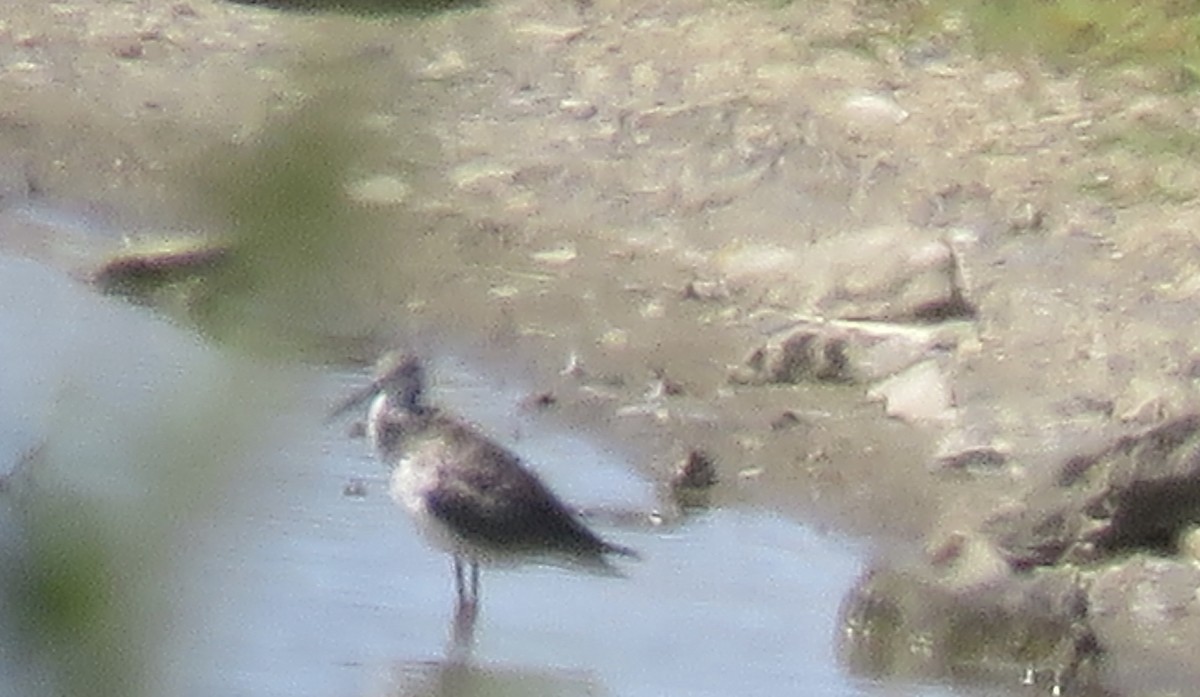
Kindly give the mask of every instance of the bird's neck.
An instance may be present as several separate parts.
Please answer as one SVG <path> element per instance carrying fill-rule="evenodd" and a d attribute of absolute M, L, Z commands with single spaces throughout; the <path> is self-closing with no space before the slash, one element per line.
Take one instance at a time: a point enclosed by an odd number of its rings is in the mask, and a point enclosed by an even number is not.
<path fill-rule="evenodd" d="M 418 413 L 427 409 L 424 403 L 424 387 L 418 383 L 407 387 L 395 400 L 398 408 L 408 412 Z"/>
<path fill-rule="evenodd" d="M 381 394 L 373 402 L 369 411 L 367 429 L 373 448 L 384 461 L 392 464 L 402 454 L 407 442 L 425 430 L 436 410 L 420 404 L 419 400 L 397 399 L 391 395 Z"/>

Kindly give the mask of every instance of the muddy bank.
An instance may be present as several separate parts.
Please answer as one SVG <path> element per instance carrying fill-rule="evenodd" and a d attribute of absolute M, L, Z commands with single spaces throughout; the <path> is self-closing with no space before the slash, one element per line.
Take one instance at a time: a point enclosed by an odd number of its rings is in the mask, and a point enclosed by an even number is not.
<path fill-rule="evenodd" d="M 778 9 L 747 5 L 516 2 L 428 19 L 373 22 L 197 1 L 169 6 L 19 3 L 6 28 L 3 125 L 5 202 L 83 202 L 122 231 L 157 226 L 243 236 L 233 265 L 186 307 L 211 327 L 256 325 L 321 345 L 308 354 L 325 360 L 368 359 L 379 345 L 400 341 L 426 351 L 463 344 L 554 397 L 540 402 L 555 417 L 628 445 L 630 458 L 665 483 L 687 451 L 709 451 L 718 469 L 712 504 L 765 503 L 882 541 L 880 567 L 847 602 L 847 636 L 892 635 L 860 669 L 901 673 L 925 635 L 942 647 L 963 645 L 952 629 L 1003 616 L 1003 639 L 982 638 L 963 654 L 932 650 L 912 671 L 938 677 L 980 672 L 1003 682 L 1104 683 L 1137 691 L 1140 666 L 1173 665 L 1172 648 L 1196 630 L 1189 542 L 1197 511 L 1192 453 L 1196 408 L 1194 199 L 1200 183 L 1194 166 L 1174 153 L 1147 153 L 1123 146 L 1133 134 L 1184 130 L 1192 117 L 1186 99 L 1159 92 L 1152 77 L 1132 70 L 1100 77 L 1049 73 L 1028 62 L 979 59 L 945 46 L 907 46 L 862 29 L 877 20 L 850 2 Z M 63 265 L 87 264 L 27 229 L 9 225 L 4 245 Z M 120 235 L 96 243 L 107 254 L 121 250 Z"/>

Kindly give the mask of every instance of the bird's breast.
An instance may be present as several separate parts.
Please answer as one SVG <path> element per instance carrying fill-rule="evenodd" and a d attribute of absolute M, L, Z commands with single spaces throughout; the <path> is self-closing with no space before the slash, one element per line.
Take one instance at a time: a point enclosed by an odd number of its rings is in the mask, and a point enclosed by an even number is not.
<path fill-rule="evenodd" d="M 427 498 L 439 485 L 440 473 L 453 455 L 445 445 L 436 439 L 416 442 L 399 458 L 391 476 L 390 493 L 394 500 L 405 507 L 411 513 L 419 515 L 428 514 Z"/>
<path fill-rule="evenodd" d="M 445 483 L 441 479 L 448 458 L 452 458 L 455 454 L 443 444 L 433 439 L 413 448 L 398 460 L 391 476 L 389 492 L 394 501 L 403 507 L 416 524 L 418 531 L 436 547 L 455 554 L 461 554 L 474 558 L 478 557 L 472 546 L 434 514 L 429 505 L 429 496 Z"/>

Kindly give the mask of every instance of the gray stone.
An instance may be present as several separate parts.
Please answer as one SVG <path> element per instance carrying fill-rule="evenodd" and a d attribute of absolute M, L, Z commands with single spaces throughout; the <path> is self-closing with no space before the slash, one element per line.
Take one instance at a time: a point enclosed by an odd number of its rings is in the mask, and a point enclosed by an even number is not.
<path fill-rule="evenodd" d="M 1000 586 L 991 585 L 987 593 L 956 591 L 917 570 L 873 569 L 865 574 L 842 605 L 839 653 L 851 670 L 868 675 L 883 674 L 911 679 L 933 680 L 957 677 L 966 669 L 978 679 L 985 676 L 1000 683 L 1036 685 L 1057 693 L 1072 687 L 1094 685 L 1096 660 L 1100 652 L 1083 620 L 1086 604 L 1081 596 L 1076 572 L 1069 570 L 1046 570 L 1024 576 L 1009 575 Z"/>
<path fill-rule="evenodd" d="M 883 226 L 845 235 L 814 246 L 812 253 L 805 255 L 805 267 L 820 266 L 808 270 L 815 280 L 814 301 L 820 315 L 842 319 L 864 319 L 890 321 L 970 316 L 972 312 L 966 306 L 956 285 L 956 261 L 950 246 L 939 236 L 922 229 L 902 226 Z"/>
<path fill-rule="evenodd" d="M 1035 490 L 1016 515 L 1011 509 L 996 513 L 985 523 L 1016 567 L 1045 566 L 1065 561 L 1090 562 L 1135 551 L 1173 552 L 1177 539 L 1193 522 L 1200 507 L 1200 415 L 1192 414 L 1119 438 L 1100 450 L 1067 458 L 1056 471 L 1056 487 Z"/>
<path fill-rule="evenodd" d="M 883 401 L 888 416 L 912 423 L 951 423 L 954 418 L 954 401 L 949 379 L 945 369 L 945 361 L 934 357 L 909 367 L 905 371 L 883 381 L 868 392 L 869 397 Z"/>
<path fill-rule="evenodd" d="M 911 226 L 887 225 L 841 234 L 815 243 L 799 254 L 794 250 L 766 244 L 749 244 L 724 252 L 716 260 L 727 281 L 735 287 L 765 291 L 771 300 L 826 319 L 871 320 L 890 322 L 941 320 L 974 316 L 975 311 L 959 288 L 960 278 L 953 246 L 938 232 Z M 964 246 L 968 243 L 956 240 L 955 245 Z"/>
<path fill-rule="evenodd" d="M 1137 555 L 1093 574 L 1088 589 L 1089 623 L 1098 641 L 1106 649 L 1106 667 L 1116 687 L 1126 682 L 1139 687 L 1134 693 L 1147 694 L 1146 680 L 1150 675 L 1156 694 L 1193 694 L 1200 679 L 1200 671 L 1195 664 L 1196 647 L 1200 645 L 1200 599 L 1196 596 L 1200 583 L 1200 568 L 1193 563 L 1142 555 Z"/>
<path fill-rule="evenodd" d="M 935 455 L 935 461 L 939 469 L 954 470 L 963 470 L 975 472 L 986 472 L 998 470 L 1009 462 L 1009 455 L 1005 446 L 987 445 L 968 445 L 960 447 L 952 447 L 941 450 Z"/>
<path fill-rule="evenodd" d="M 896 375 L 957 345 L 969 330 L 965 325 L 931 326 L 898 325 L 875 322 L 830 321 L 803 317 L 751 352 L 742 366 L 734 370 L 733 381 L 750 384 L 793 384 L 812 381 L 869 383 Z"/>

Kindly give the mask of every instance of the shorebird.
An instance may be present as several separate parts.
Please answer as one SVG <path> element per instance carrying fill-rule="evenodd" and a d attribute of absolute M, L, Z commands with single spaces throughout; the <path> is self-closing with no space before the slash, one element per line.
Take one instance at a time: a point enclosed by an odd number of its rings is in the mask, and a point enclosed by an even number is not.
<path fill-rule="evenodd" d="M 391 468 L 389 494 L 408 512 L 428 541 L 453 555 L 459 620 L 473 623 L 478 604 L 480 564 L 503 565 L 534 561 L 581 567 L 608 574 L 620 575 L 606 557 L 611 554 L 637 558 L 635 550 L 606 541 L 586 527 L 536 475 L 524 466 L 517 455 L 464 422 L 425 401 L 425 372 L 420 360 L 412 354 L 393 352 L 381 358 L 374 381 L 346 399 L 331 415 L 338 416 L 371 400 L 366 432 L 379 459 Z M 469 584 L 464 569 L 469 566 Z"/>

